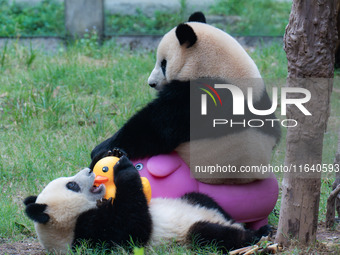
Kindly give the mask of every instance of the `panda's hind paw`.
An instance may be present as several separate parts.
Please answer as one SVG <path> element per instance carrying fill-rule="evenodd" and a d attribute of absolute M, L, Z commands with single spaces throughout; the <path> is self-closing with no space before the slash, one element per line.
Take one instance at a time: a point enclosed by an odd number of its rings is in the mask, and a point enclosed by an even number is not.
<path fill-rule="evenodd" d="M 260 238 L 263 236 L 271 236 L 272 234 L 272 229 L 270 225 L 267 225 L 263 226 L 259 229 L 256 231 L 256 235 L 259 239 Z"/>

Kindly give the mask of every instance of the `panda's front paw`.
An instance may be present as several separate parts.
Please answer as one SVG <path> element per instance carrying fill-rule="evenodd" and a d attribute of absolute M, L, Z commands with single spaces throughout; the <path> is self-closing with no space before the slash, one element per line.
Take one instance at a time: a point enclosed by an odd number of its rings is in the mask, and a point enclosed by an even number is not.
<path fill-rule="evenodd" d="M 117 184 L 123 180 L 130 180 L 135 178 L 139 178 L 139 176 L 138 172 L 135 168 L 131 161 L 125 156 L 122 156 L 119 161 L 118 161 L 114 167 L 114 182 Z"/>
<path fill-rule="evenodd" d="M 127 156 L 126 152 L 121 149 L 117 148 L 114 148 L 112 151 L 112 156 L 114 156 L 120 158 L 123 156 Z"/>
<path fill-rule="evenodd" d="M 131 161 L 124 155 L 123 155 L 116 164 L 114 168 L 115 172 L 115 173 L 128 168 L 132 166 L 133 168 L 133 165 Z"/>

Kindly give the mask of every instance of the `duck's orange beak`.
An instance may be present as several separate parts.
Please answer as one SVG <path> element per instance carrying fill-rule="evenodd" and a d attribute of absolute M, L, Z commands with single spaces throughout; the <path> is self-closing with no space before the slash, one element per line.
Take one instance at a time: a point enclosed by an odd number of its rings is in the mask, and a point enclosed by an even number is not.
<path fill-rule="evenodd" d="M 99 185 L 104 183 L 108 181 L 109 180 L 108 177 L 98 175 L 95 177 L 94 184 L 95 184 Z"/>

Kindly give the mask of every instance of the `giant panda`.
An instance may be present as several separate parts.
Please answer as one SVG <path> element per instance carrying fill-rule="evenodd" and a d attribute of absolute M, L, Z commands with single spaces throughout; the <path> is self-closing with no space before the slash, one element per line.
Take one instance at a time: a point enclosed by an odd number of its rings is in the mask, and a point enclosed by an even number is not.
<path fill-rule="evenodd" d="M 138 245 L 155 245 L 174 242 L 190 245 L 193 241 L 198 240 L 200 245 L 204 245 L 214 241 L 219 245 L 220 249 L 227 250 L 244 246 L 258 241 L 261 236 L 268 235 L 270 229 L 267 225 L 256 231 L 246 229 L 241 225 L 233 221 L 212 199 L 205 195 L 197 193 L 189 193 L 180 198 L 175 199 L 155 198 L 148 204 L 143 192 L 139 174 L 131 162 L 126 156 L 122 156 L 114 168 L 114 180 L 117 188 L 114 200 L 101 201 L 105 193 L 105 186 L 94 187 L 94 174 L 89 168 L 85 168 L 73 177 L 64 177 L 54 180 L 48 184 L 38 196 L 30 196 L 25 199 L 26 213 L 35 223 L 35 228 L 40 242 L 44 248 L 51 252 L 66 253 L 70 248 L 81 244 L 86 239 L 91 247 L 103 242 L 111 248 L 116 245 L 125 245 L 131 242 Z"/>
<path fill-rule="evenodd" d="M 159 91 L 157 97 L 131 118 L 111 137 L 95 147 L 91 152 L 92 164 L 95 165 L 95 157 L 105 151 L 118 147 L 126 151 L 130 159 L 134 160 L 161 154 L 167 154 L 175 150 L 190 167 L 192 172 L 193 165 L 206 165 L 235 166 L 238 172 L 211 176 L 205 176 L 198 180 L 203 182 L 215 184 L 227 184 L 248 183 L 258 179 L 267 178 L 270 174 L 256 173 L 247 173 L 247 175 L 239 175 L 239 169 L 243 166 L 261 166 L 269 164 L 273 149 L 280 139 L 280 128 L 278 122 L 266 123 L 262 128 L 255 128 L 225 129 L 224 135 L 208 134 L 204 137 L 192 138 L 190 130 L 190 81 L 201 78 L 215 78 L 225 80 L 239 87 L 247 99 L 247 88 L 252 86 L 253 94 L 253 102 L 255 109 L 270 109 L 272 105 L 258 69 L 254 62 L 236 40 L 223 31 L 205 23 L 205 16 L 201 13 L 194 13 L 186 23 L 180 24 L 164 35 L 158 46 L 156 64 L 148 79 L 149 85 Z M 247 108 L 246 118 L 267 119 L 277 119 L 274 114 L 259 117 L 250 114 Z M 232 100 L 228 100 L 223 106 L 227 109 L 232 109 Z M 199 128 L 199 124 L 191 129 Z"/>

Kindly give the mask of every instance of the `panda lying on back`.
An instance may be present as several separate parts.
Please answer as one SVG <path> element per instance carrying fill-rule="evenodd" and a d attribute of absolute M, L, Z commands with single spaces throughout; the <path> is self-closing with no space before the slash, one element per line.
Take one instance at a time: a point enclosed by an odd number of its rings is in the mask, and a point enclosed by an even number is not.
<path fill-rule="evenodd" d="M 91 246 L 103 241 L 110 246 L 126 244 L 131 241 L 140 245 L 150 244 L 155 245 L 165 242 L 175 241 L 181 244 L 190 244 L 196 238 L 200 241 L 199 245 L 205 245 L 214 240 L 223 250 L 242 247 L 255 242 L 269 233 L 269 227 L 265 226 L 256 231 L 246 229 L 241 225 L 235 222 L 210 198 L 205 195 L 197 193 L 190 193 L 178 199 L 152 199 L 149 206 L 143 193 L 139 173 L 127 158 L 123 155 L 114 168 L 114 179 L 117 189 L 114 201 L 98 202 L 105 195 L 105 186 L 93 187 L 94 175 L 88 167 L 72 177 L 63 177 L 50 182 L 38 196 L 31 196 L 25 199 L 26 213 L 35 223 L 35 227 L 40 243 L 49 251 L 66 253 L 68 248 L 78 244 L 80 240 L 87 240 Z"/>

